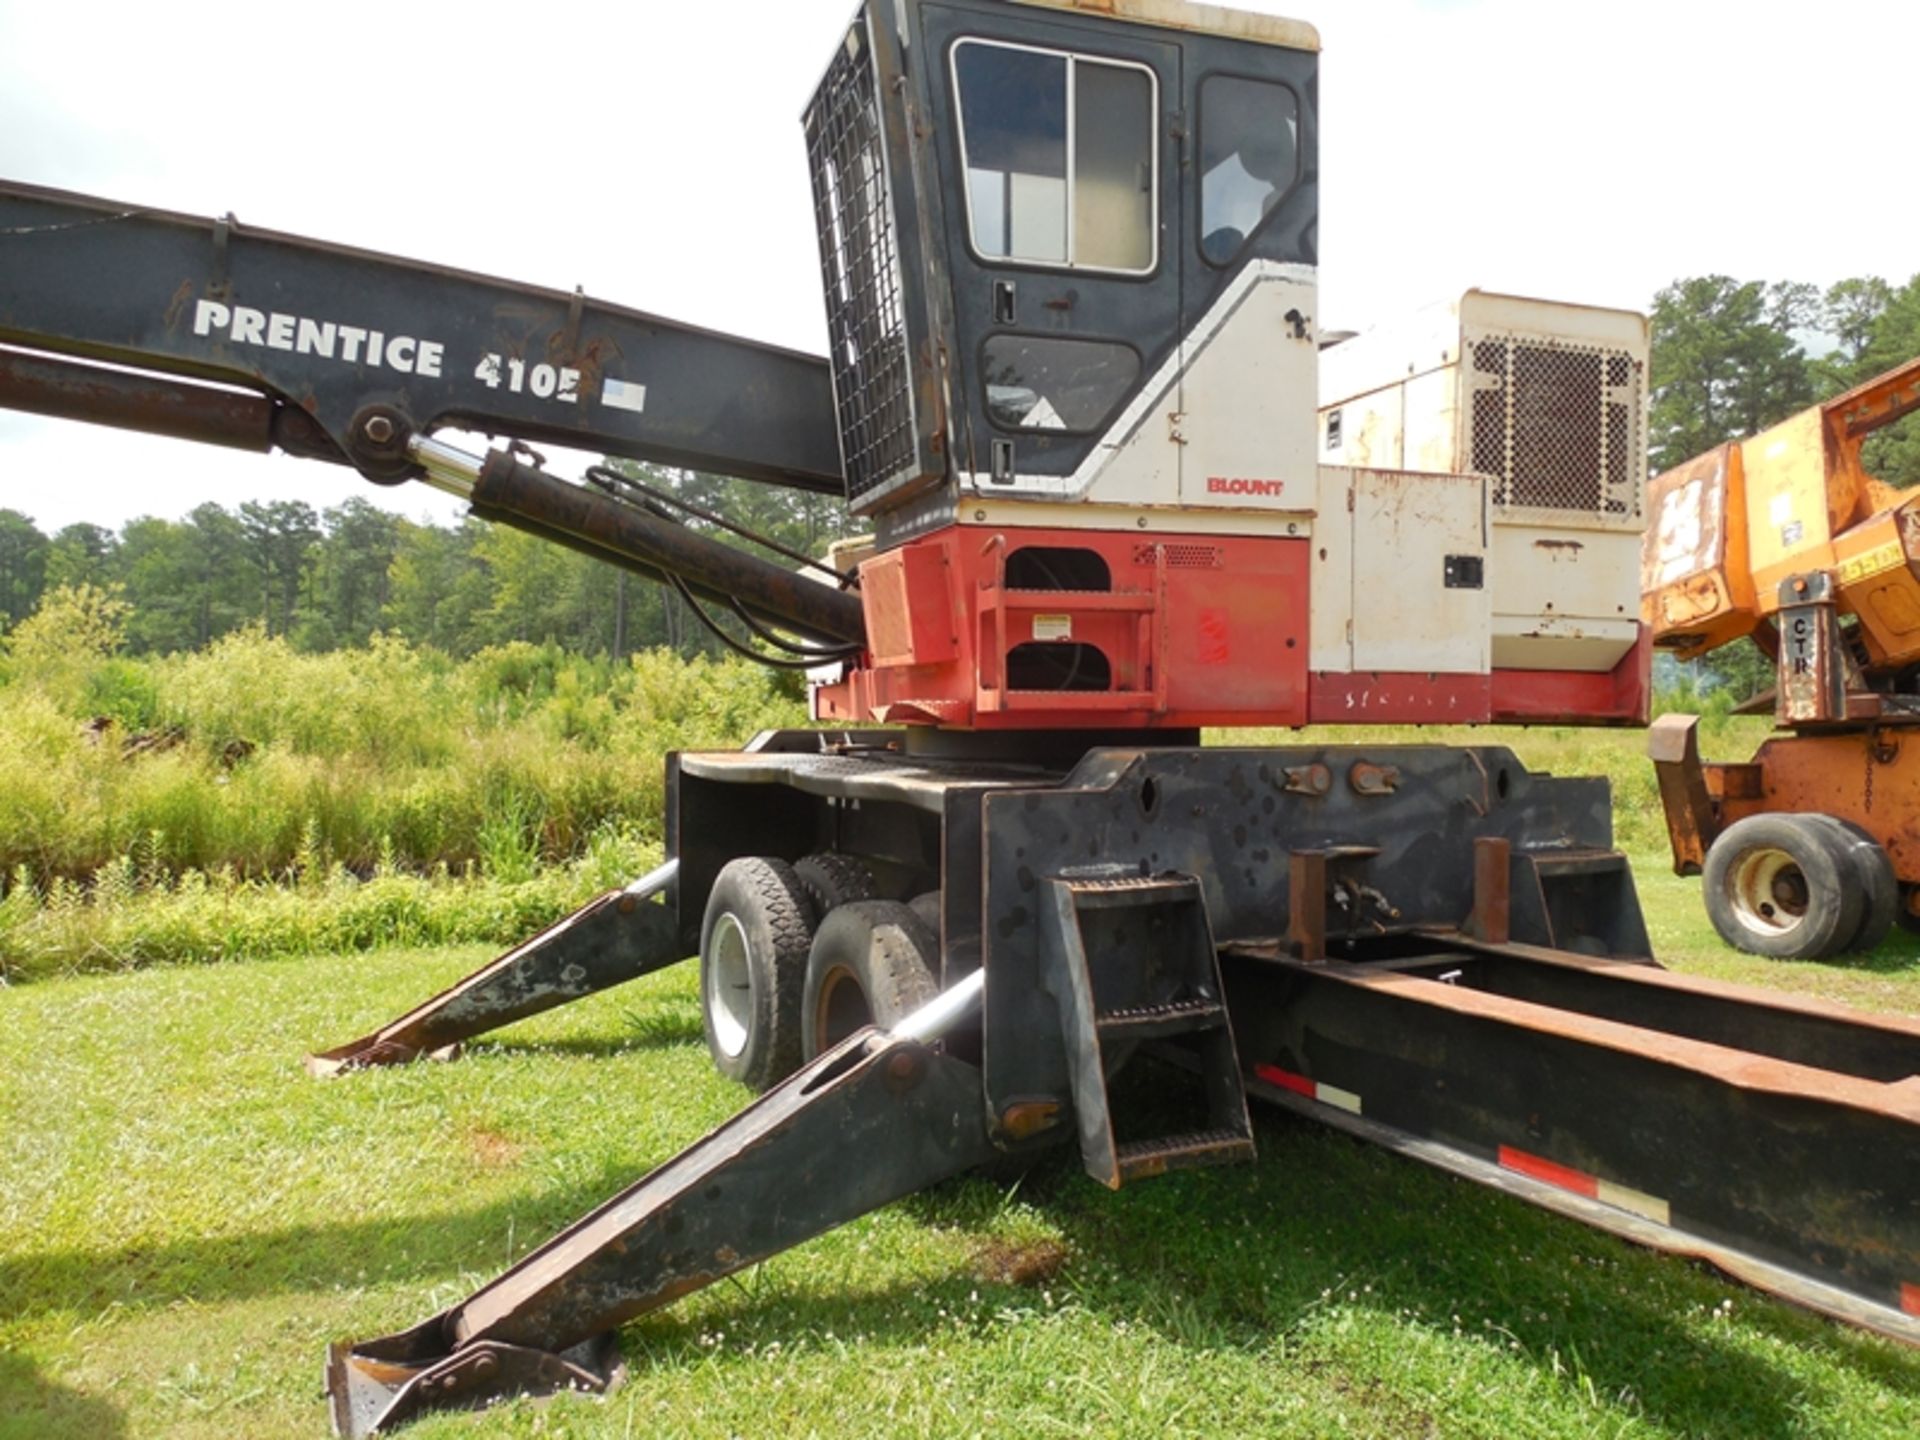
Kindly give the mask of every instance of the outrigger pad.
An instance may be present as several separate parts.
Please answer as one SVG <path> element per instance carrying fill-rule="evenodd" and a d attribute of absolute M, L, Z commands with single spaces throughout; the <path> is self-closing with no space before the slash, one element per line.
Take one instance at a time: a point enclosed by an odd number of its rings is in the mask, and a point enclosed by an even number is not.
<path fill-rule="evenodd" d="M 497 1342 L 478 1342 L 448 1356 L 436 1340 L 443 1317 L 395 1336 L 356 1345 L 341 1341 L 329 1347 L 325 1377 L 334 1434 L 348 1440 L 390 1432 L 428 1410 L 479 1409 L 507 1398 L 550 1395 L 568 1390 L 605 1395 L 624 1379 L 625 1369 L 614 1332 L 599 1335 L 558 1354 Z"/>
<path fill-rule="evenodd" d="M 425 1051 L 381 1039 L 376 1034 L 327 1051 L 307 1055 L 304 1064 L 309 1074 L 317 1078 L 328 1078 L 350 1070 L 376 1066 L 408 1064 L 418 1060 L 445 1062 L 458 1058 L 463 1047 L 456 1043 Z"/>

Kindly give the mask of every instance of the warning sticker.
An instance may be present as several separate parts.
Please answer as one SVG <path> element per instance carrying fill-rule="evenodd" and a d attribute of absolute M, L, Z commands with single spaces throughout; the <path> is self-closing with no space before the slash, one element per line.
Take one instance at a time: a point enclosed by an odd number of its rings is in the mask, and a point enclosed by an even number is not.
<path fill-rule="evenodd" d="M 1072 616 L 1064 614 L 1035 614 L 1032 624 L 1032 636 L 1035 641 L 1063 641 L 1072 639 Z"/>

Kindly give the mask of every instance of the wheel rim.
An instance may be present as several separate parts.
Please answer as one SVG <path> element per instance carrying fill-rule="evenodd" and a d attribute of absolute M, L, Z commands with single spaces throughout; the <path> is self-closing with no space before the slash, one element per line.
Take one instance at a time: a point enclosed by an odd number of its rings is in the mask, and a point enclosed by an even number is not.
<path fill-rule="evenodd" d="M 817 1051 L 822 1053 L 866 1026 L 875 1023 L 871 1005 L 858 979 L 851 970 L 839 968 L 829 972 L 822 981 L 817 1008 Z"/>
<path fill-rule="evenodd" d="M 718 917 L 711 934 L 705 974 L 705 1003 L 714 1043 L 728 1059 L 737 1058 L 746 1047 L 752 1013 L 753 998 L 748 939 L 739 918 L 729 911 Z"/>
<path fill-rule="evenodd" d="M 1796 860 L 1787 851 L 1769 847 L 1746 852 L 1733 866 L 1727 881 L 1728 898 L 1732 911 L 1741 924 L 1754 933 L 1771 937 L 1788 936 L 1806 920 L 1809 903 L 1809 886 Z"/>

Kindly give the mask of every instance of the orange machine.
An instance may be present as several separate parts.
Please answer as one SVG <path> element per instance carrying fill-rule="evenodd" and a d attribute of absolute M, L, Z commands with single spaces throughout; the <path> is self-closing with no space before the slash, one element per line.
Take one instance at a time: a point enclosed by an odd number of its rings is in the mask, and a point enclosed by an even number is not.
<path fill-rule="evenodd" d="M 1693 716 L 1668 716 L 1655 723 L 1651 740 L 1678 874 L 1704 873 L 1708 913 L 1728 943 L 1762 954 L 1805 959 L 1876 946 L 1896 918 L 1920 929 L 1920 530 L 1920 494 L 1903 493 L 1865 473 L 1860 452 L 1867 435 L 1920 408 L 1920 358 L 1748 439 L 1726 443 L 1652 480 L 1642 571 L 1642 613 L 1658 647 L 1690 659 L 1749 636 L 1777 662 L 1773 707 L 1783 730 L 1745 764 L 1702 764 Z"/>

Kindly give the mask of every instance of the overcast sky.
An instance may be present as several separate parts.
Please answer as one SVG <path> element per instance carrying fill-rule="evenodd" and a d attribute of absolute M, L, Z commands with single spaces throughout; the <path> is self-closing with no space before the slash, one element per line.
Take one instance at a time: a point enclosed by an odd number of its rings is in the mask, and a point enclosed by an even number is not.
<path fill-rule="evenodd" d="M 70 3 L 0 0 L 0 176 L 241 221 L 595 295 L 676 318 L 819 353 L 825 337 L 799 116 L 853 7 L 853 0 L 743 0 L 564 5 Z M 1920 193 L 1906 172 L 1920 12 L 1913 0 L 1830 0 L 1825 4 L 1535 0 L 1251 0 L 1244 6 L 1308 19 L 1322 34 L 1321 323 L 1351 329 L 1474 286 L 1640 309 L 1673 277 L 1708 272 L 1825 284 L 1856 273 L 1903 281 L 1920 267 Z M 138 514 L 177 516 L 204 502 L 296 497 L 323 508 L 351 494 L 446 520 L 457 507 L 415 485 L 383 492 L 332 466 L 232 453 L 0 411 L 0 505 L 27 512 L 48 532 L 81 519 L 113 527 Z"/>

